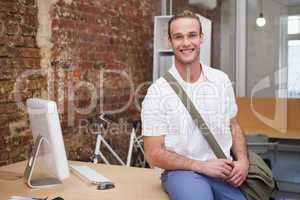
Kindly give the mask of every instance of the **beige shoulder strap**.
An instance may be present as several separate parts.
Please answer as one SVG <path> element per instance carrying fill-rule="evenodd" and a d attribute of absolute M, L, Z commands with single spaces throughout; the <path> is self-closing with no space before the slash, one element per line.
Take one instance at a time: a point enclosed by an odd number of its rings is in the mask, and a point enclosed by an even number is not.
<path fill-rule="evenodd" d="M 181 100 L 184 105 L 189 112 L 192 118 L 201 132 L 204 137 L 213 151 L 217 158 L 222 158 L 226 159 L 226 156 L 209 129 L 200 114 L 197 110 L 193 103 L 187 95 L 183 88 L 182 87 L 172 75 L 170 72 L 167 72 L 163 77 L 169 84 Z"/>

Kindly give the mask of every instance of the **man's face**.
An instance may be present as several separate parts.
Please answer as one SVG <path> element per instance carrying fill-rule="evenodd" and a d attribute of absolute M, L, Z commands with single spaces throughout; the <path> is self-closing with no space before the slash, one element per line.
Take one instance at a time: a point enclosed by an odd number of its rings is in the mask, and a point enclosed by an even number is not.
<path fill-rule="evenodd" d="M 172 22 L 170 28 L 170 32 L 171 38 L 169 38 L 170 45 L 171 45 L 173 50 L 176 61 L 182 64 L 182 65 L 186 65 L 191 64 L 196 62 L 199 63 L 200 47 L 200 46 L 202 42 L 202 36 L 200 33 L 200 29 L 198 21 L 196 19 L 188 18 L 179 18 Z"/>

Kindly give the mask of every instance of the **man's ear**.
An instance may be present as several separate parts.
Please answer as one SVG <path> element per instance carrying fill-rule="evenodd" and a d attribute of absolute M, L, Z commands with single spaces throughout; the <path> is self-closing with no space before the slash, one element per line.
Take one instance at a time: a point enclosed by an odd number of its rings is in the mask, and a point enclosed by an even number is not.
<path fill-rule="evenodd" d="M 200 35 L 200 44 L 202 44 L 204 40 L 204 34 L 202 32 Z"/>
<path fill-rule="evenodd" d="M 171 39 L 172 38 L 168 37 L 168 44 L 169 48 L 172 48 Z"/>

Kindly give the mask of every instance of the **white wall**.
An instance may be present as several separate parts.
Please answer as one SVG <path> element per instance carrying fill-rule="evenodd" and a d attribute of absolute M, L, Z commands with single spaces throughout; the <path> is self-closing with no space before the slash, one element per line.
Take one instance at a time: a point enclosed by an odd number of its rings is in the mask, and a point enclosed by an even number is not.
<path fill-rule="evenodd" d="M 261 28 L 256 26 L 256 19 L 260 11 L 260 1 L 254 0 L 248 0 L 247 9 L 247 41 L 246 76 L 246 95 L 250 97 L 254 90 L 259 89 L 253 96 L 276 96 L 278 86 L 276 82 L 278 78 L 278 71 L 280 63 L 280 46 L 281 42 L 280 31 L 280 17 L 287 14 L 287 7 L 280 4 L 272 0 L 263 0 L 264 5 L 263 8 L 263 13 L 267 21 L 265 26 Z M 265 89 L 257 88 L 258 87 L 266 87 Z M 267 82 L 260 82 L 264 80 Z M 268 80 L 270 81 L 269 84 L 268 86 Z"/>
<path fill-rule="evenodd" d="M 236 9 L 235 0 L 224 0 L 222 1 L 221 14 L 221 61 L 220 69 L 226 73 L 229 77 L 232 82 L 235 82 L 235 42 L 236 38 L 235 31 L 235 19 Z"/>
<path fill-rule="evenodd" d="M 282 42 L 283 40 L 281 31 L 280 18 L 286 15 L 288 11 L 287 7 L 272 0 L 263 0 L 263 12 L 267 22 L 263 28 L 258 28 L 256 25 L 256 19 L 260 11 L 260 0 L 247 0 L 246 39 L 246 80 L 240 80 L 245 82 L 246 87 L 245 90 L 246 95 L 250 96 L 255 89 L 259 90 L 253 95 L 258 96 L 278 96 L 277 92 L 278 84 L 274 83 L 278 81 L 278 75 L 277 73 L 282 60 L 280 51 L 286 52 L 282 47 Z M 222 0 L 221 17 L 221 64 L 220 68 L 227 74 L 234 83 L 237 80 L 235 76 L 237 71 L 236 60 L 236 30 L 235 26 L 236 20 L 236 0 Z M 300 11 L 300 6 L 297 8 L 289 8 L 289 12 L 296 12 Z M 257 89 L 257 86 L 267 87 L 261 90 L 261 88 Z M 265 79 L 265 82 L 260 82 Z"/>

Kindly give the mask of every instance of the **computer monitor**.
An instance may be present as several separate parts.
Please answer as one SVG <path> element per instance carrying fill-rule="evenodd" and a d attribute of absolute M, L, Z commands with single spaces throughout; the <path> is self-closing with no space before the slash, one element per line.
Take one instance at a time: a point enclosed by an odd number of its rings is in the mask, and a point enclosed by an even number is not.
<path fill-rule="evenodd" d="M 34 141 L 34 146 L 31 157 L 28 162 L 25 172 L 25 181 L 29 187 L 43 187 L 58 184 L 63 180 L 69 177 L 69 171 L 65 148 L 62 135 L 62 132 L 58 115 L 56 103 L 54 101 L 46 100 L 36 98 L 32 98 L 27 100 L 27 111 L 29 115 L 30 125 Z M 41 159 L 47 169 L 55 178 L 46 178 L 34 180 L 31 179 L 33 171 L 37 158 Z"/>

